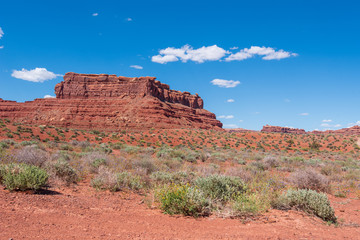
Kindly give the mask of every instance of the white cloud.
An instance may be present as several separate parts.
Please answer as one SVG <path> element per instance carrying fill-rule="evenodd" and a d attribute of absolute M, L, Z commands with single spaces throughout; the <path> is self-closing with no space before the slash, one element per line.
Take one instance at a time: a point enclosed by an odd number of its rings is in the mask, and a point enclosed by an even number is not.
<path fill-rule="evenodd" d="M 284 99 L 284 101 L 288 103 L 292 101 L 289 99 Z"/>
<path fill-rule="evenodd" d="M 232 103 L 236 101 L 233 99 L 228 99 L 227 102 Z"/>
<path fill-rule="evenodd" d="M 250 48 L 245 48 L 234 54 L 232 54 L 225 59 L 225 61 L 236 61 L 234 60 L 241 61 L 250 58 L 251 58 L 257 55 L 262 56 L 263 61 L 264 60 L 278 60 L 291 57 L 292 56 L 298 56 L 298 54 L 285 51 L 281 49 L 277 51 L 274 48 L 268 47 L 251 46 Z"/>
<path fill-rule="evenodd" d="M 360 126 L 360 121 L 358 121 L 354 123 L 349 123 L 348 126 L 351 127 L 356 126 Z"/>
<path fill-rule="evenodd" d="M 331 125 L 327 123 L 323 123 L 319 126 L 324 127 L 331 127 Z"/>
<path fill-rule="evenodd" d="M 335 124 L 334 126 L 335 128 L 343 126 L 340 124 Z"/>
<path fill-rule="evenodd" d="M 232 119 L 235 117 L 232 115 L 222 115 L 218 116 L 218 119 Z"/>
<path fill-rule="evenodd" d="M 224 124 L 223 127 L 226 128 L 239 128 L 238 125 L 234 124 Z"/>
<path fill-rule="evenodd" d="M 22 70 L 13 70 L 13 73 L 10 75 L 15 78 L 33 82 L 44 82 L 44 81 L 53 79 L 59 76 L 63 76 L 60 74 L 56 74 L 47 70 L 46 68 L 36 68 L 32 70 L 27 70 L 23 68 Z"/>
<path fill-rule="evenodd" d="M 211 46 L 204 46 L 198 49 L 194 49 L 189 45 L 185 45 L 180 48 L 169 47 L 165 49 L 160 49 L 159 54 L 152 57 L 152 61 L 163 64 L 169 62 L 173 62 L 181 60 L 182 62 L 186 62 L 190 60 L 198 63 L 202 63 L 206 61 L 221 61 L 226 55 L 225 61 L 239 61 L 243 60 L 257 56 L 261 56 L 263 60 L 278 60 L 286 58 L 298 56 L 298 54 L 286 51 L 281 49 L 276 51 L 274 48 L 268 47 L 251 46 L 250 48 L 246 48 L 242 49 L 236 53 L 231 52 L 215 45 Z M 229 50 L 234 50 L 238 49 L 238 47 L 233 47 Z"/>
<path fill-rule="evenodd" d="M 1 27 L 0 28 L 0 39 L 3 37 L 4 33 Z M 0 46 L 0 49 L 3 49 L 4 47 L 5 46 Z"/>
<path fill-rule="evenodd" d="M 93 13 L 92 16 L 96 17 L 96 16 L 100 15 L 97 13 Z"/>
<path fill-rule="evenodd" d="M 212 84 L 220 87 L 229 88 L 233 88 L 240 84 L 242 82 L 238 81 L 230 80 L 217 79 L 213 79 L 211 82 Z"/>
<path fill-rule="evenodd" d="M 240 123 L 244 122 L 244 120 L 239 120 Z"/>
<path fill-rule="evenodd" d="M 133 19 L 129 17 L 130 18 L 127 18 L 124 20 L 130 22 L 133 21 Z"/>
<path fill-rule="evenodd" d="M 308 116 L 310 114 L 308 113 L 301 113 L 298 115 L 304 116 Z"/>
<path fill-rule="evenodd" d="M 198 63 L 202 63 L 206 61 L 214 61 L 219 60 L 226 55 L 227 51 L 221 48 L 216 45 L 206 47 L 204 46 L 198 49 L 194 49 L 189 45 L 185 45 L 184 47 L 178 48 L 169 47 L 165 49 L 160 49 L 159 54 L 152 57 L 152 61 L 163 64 L 169 62 L 173 62 L 181 60 L 182 62 L 193 61 Z"/>
<path fill-rule="evenodd" d="M 46 95 L 42 98 L 46 98 L 44 99 L 49 98 L 57 98 L 54 96 L 50 95 Z"/>
<path fill-rule="evenodd" d="M 333 121 L 329 119 L 325 119 L 323 120 L 322 121 L 322 122 L 327 123 L 329 123 Z"/>
<path fill-rule="evenodd" d="M 139 65 L 132 65 L 129 67 L 136 69 L 143 69 L 143 67 Z"/>

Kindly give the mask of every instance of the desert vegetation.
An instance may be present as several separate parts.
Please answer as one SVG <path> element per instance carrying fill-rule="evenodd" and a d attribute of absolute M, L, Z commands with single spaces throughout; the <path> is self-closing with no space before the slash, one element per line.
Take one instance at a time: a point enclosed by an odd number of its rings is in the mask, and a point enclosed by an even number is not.
<path fill-rule="evenodd" d="M 344 198 L 351 196 L 359 198 L 360 168 L 358 151 L 334 152 L 310 148 L 306 151 L 279 151 L 267 147 L 267 142 L 275 141 L 271 134 L 261 134 L 261 141 L 256 134 L 249 138 L 226 133 L 206 132 L 199 130 L 177 130 L 157 131 L 153 130 L 147 134 L 142 133 L 132 134 L 124 131 L 116 134 L 98 132 L 73 134 L 73 130 L 59 129 L 55 131 L 77 136 L 84 136 L 83 141 L 74 137 L 71 141 L 51 140 L 39 138 L 27 139 L 21 134 L 19 139 L 9 138 L 0 141 L 0 183 L 10 191 L 33 191 L 60 186 L 72 187 L 79 182 L 86 182 L 98 191 L 131 191 L 141 195 L 148 206 L 157 208 L 170 215 L 177 214 L 196 217 L 215 216 L 237 218 L 254 218 L 272 209 L 288 210 L 295 209 L 319 217 L 325 221 L 334 223 L 338 220 L 328 199 L 329 195 Z M 175 137 L 181 138 L 185 131 L 191 138 L 196 136 L 208 142 L 220 141 L 227 144 L 202 144 L 198 141 L 189 144 L 187 140 L 182 140 L 186 143 L 174 146 Z M 298 141 L 303 143 L 307 139 L 313 144 L 315 136 L 284 136 L 279 134 L 287 144 L 296 145 Z M 242 144 L 252 141 L 258 141 L 263 148 L 246 147 L 242 148 L 233 147 L 234 138 Z M 156 138 L 161 139 L 161 144 L 148 144 L 146 140 L 139 142 L 139 136 L 145 139 L 151 134 Z M 324 138 L 342 139 L 340 136 L 316 136 L 318 143 L 324 145 Z M 101 138 L 117 139 L 115 141 L 104 141 L 90 140 L 94 135 Z M 132 145 L 127 141 L 128 137 L 138 144 Z M 42 127 L 43 132 L 55 129 Z M 5 128 L 12 123 L 1 122 Z M 211 139 L 208 134 L 215 135 Z"/>

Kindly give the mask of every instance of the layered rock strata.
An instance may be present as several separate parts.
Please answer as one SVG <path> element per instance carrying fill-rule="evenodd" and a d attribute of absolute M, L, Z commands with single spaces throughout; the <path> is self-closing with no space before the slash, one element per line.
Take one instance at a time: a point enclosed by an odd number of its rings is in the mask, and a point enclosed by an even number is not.
<path fill-rule="evenodd" d="M 153 128 L 171 129 L 182 128 L 221 129 L 222 123 L 216 119 L 215 114 L 203 109 L 203 100 L 197 95 L 191 95 L 190 93 L 171 90 L 168 85 L 156 81 L 154 77 L 148 77 L 130 78 L 104 74 L 97 75 L 93 74 L 86 74 L 68 73 L 64 76 L 64 80 L 55 86 L 56 99 L 38 99 L 23 103 L 19 103 L 0 99 L 0 118 L 7 118 L 14 121 L 32 124 L 51 125 L 79 129 L 95 129 L 109 131 L 116 131 L 122 129 L 134 129 L 139 130 Z"/>
<path fill-rule="evenodd" d="M 264 125 L 261 131 L 261 132 L 278 133 L 285 133 L 300 134 L 304 134 L 307 132 L 303 129 L 292 128 L 286 127 L 274 126 L 266 125 L 265 127 Z"/>

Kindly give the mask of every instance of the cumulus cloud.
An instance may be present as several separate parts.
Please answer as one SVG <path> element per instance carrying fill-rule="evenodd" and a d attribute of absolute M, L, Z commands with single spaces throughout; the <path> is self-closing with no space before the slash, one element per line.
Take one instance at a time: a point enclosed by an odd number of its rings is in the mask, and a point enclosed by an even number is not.
<path fill-rule="evenodd" d="M 292 56 L 298 56 L 298 54 L 285 51 L 281 49 L 279 50 L 275 50 L 274 48 L 268 47 L 251 46 L 250 48 L 245 48 L 236 53 L 233 53 L 226 58 L 225 61 L 241 61 L 259 55 L 257 56 L 262 56 L 263 61 L 264 60 L 278 60 L 291 57 Z"/>
<path fill-rule="evenodd" d="M 193 61 L 198 63 L 202 63 L 206 61 L 214 61 L 219 60 L 226 55 L 227 51 L 221 48 L 216 45 L 206 47 L 204 46 L 198 49 L 194 49 L 189 45 L 185 45 L 184 47 L 178 48 L 169 47 L 165 49 L 160 50 L 158 55 L 153 56 L 152 59 L 153 62 L 164 64 L 168 62 L 173 62 L 181 60 L 182 62 Z"/>
<path fill-rule="evenodd" d="M 233 88 L 240 84 L 242 82 L 238 81 L 230 80 L 218 79 L 214 79 L 210 82 L 214 85 L 225 88 Z"/>
<path fill-rule="evenodd" d="M 46 95 L 42 98 L 46 98 L 44 99 L 49 98 L 56 98 L 56 96 L 48 95 Z"/>
<path fill-rule="evenodd" d="M 133 19 L 129 17 L 130 18 L 127 18 L 124 20 L 130 22 L 133 21 Z"/>
<path fill-rule="evenodd" d="M 218 116 L 218 119 L 232 119 L 235 117 L 232 115 L 222 115 Z"/>
<path fill-rule="evenodd" d="M 239 61 L 251 58 L 257 56 L 261 56 L 263 60 L 278 60 L 286 58 L 298 56 L 298 54 L 286 51 L 281 49 L 279 50 L 270 47 L 266 47 L 252 46 L 249 48 L 245 48 L 235 53 L 224 49 L 216 45 L 210 46 L 204 46 L 198 49 L 194 49 L 190 45 L 186 45 L 180 48 L 169 47 L 165 49 L 160 49 L 159 54 L 152 57 L 152 61 L 158 63 L 164 64 L 169 62 L 182 61 L 182 62 L 193 61 L 198 63 L 202 63 L 206 61 L 220 61 L 224 60 L 228 62 L 233 61 Z M 239 47 L 233 47 L 229 50 L 237 50 Z"/>
<path fill-rule="evenodd" d="M 132 65 L 129 67 L 136 69 L 143 69 L 143 67 L 139 65 Z"/>
<path fill-rule="evenodd" d="M 301 113 L 298 115 L 304 116 L 308 116 L 310 114 L 308 113 Z"/>
<path fill-rule="evenodd" d="M 236 101 L 233 99 L 228 99 L 227 102 L 232 103 Z"/>
<path fill-rule="evenodd" d="M 325 119 L 321 121 L 324 123 L 329 123 L 333 121 L 329 119 Z"/>
<path fill-rule="evenodd" d="M 92 16 L 96 17 L 96 16 L 100 15 L 97 13 L 93 13 Z"/>
<path fill-rule="evenodd" d="M 63 76 L 60 74 L 56 74 L 50 71 L 49 71 L 45 68 L 36 68 L 32 70 L 27 70 L 23 68 L 22 70 L 13 70 L 13 73 L 10 75 L 15 78 L 33 82 L 42 82 L 53 79 L 59 76 Z"/>

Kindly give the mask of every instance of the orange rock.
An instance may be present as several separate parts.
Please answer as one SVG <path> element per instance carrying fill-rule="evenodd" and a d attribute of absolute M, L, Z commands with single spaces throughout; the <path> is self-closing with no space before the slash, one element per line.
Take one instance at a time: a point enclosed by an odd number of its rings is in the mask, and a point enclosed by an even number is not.
<path fill-rule="evenodd" d="M 203 100 L 197 95 L 191 95 L 190 93 L 171 90 L 168 85 L 156 81 L 154 77 L 148 77 L 130 78 L 104 74 L 97 75 L 93 74 L 86 74 L 66 73 L 63 81 L 55 86 L 56 99 L 38 99 L 23 103 L 19 103 L 0 99 L 0 118 L 7 118 L 14 121 L 40 125 L 50 125 L 80 129 L 95 129 L 109 131 L 116 131 L 122 129 L 132 129 L 139 130 L 153 128 L 171 129 L 182 128 L 221 129 L 223 124 L 216 119 L 215 114 L 203 109 Z"/>

